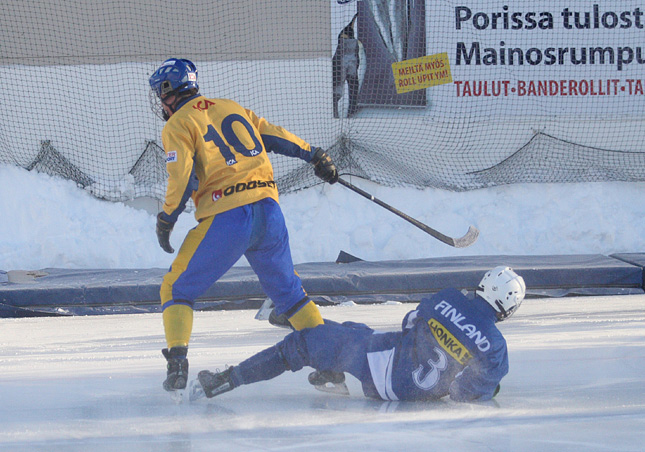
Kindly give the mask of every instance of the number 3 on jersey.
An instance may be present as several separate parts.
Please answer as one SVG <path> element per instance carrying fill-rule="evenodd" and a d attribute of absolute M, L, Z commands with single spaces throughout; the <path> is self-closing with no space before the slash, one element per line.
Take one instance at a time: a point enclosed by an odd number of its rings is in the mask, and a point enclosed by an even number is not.
<path fill-rule="evenodd" d="M 221 126 L 221 130 L 223 137 L 218 133 L 214 126 L 209 124 L 207 128 L 207 132 L 203 137 L 206 142 L 212 141 L 216 145 L 226 162 L 228 166 L 236 164 L 237 160 L 235 156 L 231 151 L 231 147 L 238 153 L 248 157 L 253 157 L 258 155 L 262 152 L 263 147 L 250 123 L 242 116 L 238 114 L 231 114 L 223 119 Z M 253 141 L 254 147 L 248 150 L 233 129 L 233 123 L 240 123 L 246 130 L 249 136 Z"/>
<path fill-rule="evenodd" d="M 430 390 L 437 384 L 440 378 L 440 373 L 447 368 L 447 358 L 445 353 L 440 349 L 434 346 L 434 350 L 439 359 L 435 361 L 431 359 L 427 361 L 430 370 L 424 370 L 424 366 L 420 365 L 416 370 L 412 372 L 412 377 L 416 386 L 423 390 Z"/>

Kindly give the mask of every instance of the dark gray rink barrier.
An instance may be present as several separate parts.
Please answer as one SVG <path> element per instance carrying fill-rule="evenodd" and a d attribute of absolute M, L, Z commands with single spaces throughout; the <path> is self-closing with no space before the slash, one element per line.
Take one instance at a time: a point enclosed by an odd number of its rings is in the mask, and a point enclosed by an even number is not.
<path fill-rule="evenodd" d="M 296 270 L 301 277 L 305 288 L 314 301 L 319 305 L 337 304 L 349 301 L 357 303 L 379 303 L 387 301 L 416 302 L 424 296 L 448 287 L 453 287 L 473 291 L 487 269 L 499 265 L 510 265 L 526 280 L 528 297 L 561 297 L 566 296 L 642 294 L 644 286 L 645 253 L 629 253 L 612 255 L 500 256 L 476 256 L 369 262 L 341 252 L 337 263 L 309 263 L 296 265 Z M 0 276 L 0 317 L 15 317 L 59 315 L 85 315 L 160 312 L 159 288 L 166 269 L 149 269 L 77 270 L 52 268 L 29 272 L 3 272 Z M 234 267 L 195 302 L 195 310 L 258 309 L 266 298 L 254 273 L 247 267 Z"/>

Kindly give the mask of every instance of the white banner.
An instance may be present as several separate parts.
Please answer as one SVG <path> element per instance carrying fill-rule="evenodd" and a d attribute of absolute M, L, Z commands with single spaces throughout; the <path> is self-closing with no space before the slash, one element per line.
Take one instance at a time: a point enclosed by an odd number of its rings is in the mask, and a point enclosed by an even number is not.
<path fill-rule="evenodd" d="M 461 115 L 464 105 L 476 109 L 468 114 L 499 109 L 505 115 L 525 114 L 559 116 L 642 115 L 645 107 L 645 3 L 630 1 L 613 2 L 547 1 L 486 2 L 472 1 L 426 1 L 427 54 L 448 52 L 453 84 L 428 88 L 429 108 L 436 114 Z"/>

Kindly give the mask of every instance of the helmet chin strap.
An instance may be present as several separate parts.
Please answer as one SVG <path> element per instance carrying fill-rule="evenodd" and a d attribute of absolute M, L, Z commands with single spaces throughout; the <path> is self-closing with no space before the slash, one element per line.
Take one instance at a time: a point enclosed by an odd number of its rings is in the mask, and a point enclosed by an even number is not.
<path fill-rule="evenodd" d="M 503 320 L 504 319 L 508 316 L 508 313 L 504 308 L 501 302 L 499 301 L 497 301 L 495 302 L 500 311 L 497 316 L 499 320 Z"/>

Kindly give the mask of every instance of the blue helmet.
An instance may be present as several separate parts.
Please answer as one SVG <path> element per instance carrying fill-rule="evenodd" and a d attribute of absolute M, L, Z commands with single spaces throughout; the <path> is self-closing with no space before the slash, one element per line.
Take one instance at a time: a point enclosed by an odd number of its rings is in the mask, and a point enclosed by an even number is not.
<path fill-rule="evenodd" d="M 153 92 L 160 98 L 170 93 L 179 94 L 192 89 L 199 89 L 197 81 L 198 72 L 195 64 L 186 59 L 171 58 L 163 62 L 161 66 L 153 73 L 149 80 L 150 86 Z"/>

